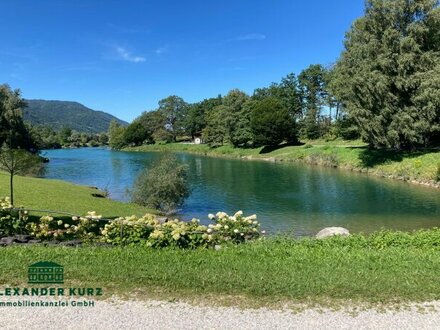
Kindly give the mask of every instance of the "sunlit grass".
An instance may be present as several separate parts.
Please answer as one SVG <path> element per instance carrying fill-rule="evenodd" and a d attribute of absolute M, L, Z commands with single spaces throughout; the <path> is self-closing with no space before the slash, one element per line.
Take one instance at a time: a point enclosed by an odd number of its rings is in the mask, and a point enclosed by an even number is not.
<path fill-rule="evenodd" d="M 61 211 L 81 215 L 89 211 L 95 211 L 105 217 L 113 217 L 133 215 L 142 215 L 152 211 L 152 210 L 133 204 L 119 202 L 105 198 L 92 197 L 92 193 L 100 193 L 95 189 L 83 186 L 76 185 L 62 181 L 36 178 L 15 176 L 14 183 L 15 206 L 24 206 L 29 209 L 50 210 Z M 9 177 L 5 172 L 0 172 L 0 197 L 9 196 Z M 38 214 L 38 212 L 31 212 L 31 214 Z"/>
<path fill-rule="evenodd" d="M 343 242 L 325 243 L 309 240 L 302 241 L 274 238 L 265 241 L 226 247 L 219 251 L 209 249 L 187 250 L 170 249 L 154 250 L 143 247 L 106 248 L 102 247 L 67 248 L 41 247 L 12 247 L 0 249 L 0 286 L 15 285 L 26 285 L 27 266 L 35 261 L 46 260 L 58 262 L 65 267 L 65 286 L 104 287 L 107 296 L 113 293 L 125 295 L 137 293 L 142 296 L 172 299 L 187 297 L 193 298 L 210 296 L 220 301 L 224 295 L 242 297 L 261 305 L 284 301 L 305 302 L 322 302 L 343 301 L 381 303 L 426 301 L 440 299 L 440 282 L 437 277 L 440 272 L 440 250 L 437 246 L 420 247 L 402 246 L 374 247 L 357 244 L 358 236 Z"/>

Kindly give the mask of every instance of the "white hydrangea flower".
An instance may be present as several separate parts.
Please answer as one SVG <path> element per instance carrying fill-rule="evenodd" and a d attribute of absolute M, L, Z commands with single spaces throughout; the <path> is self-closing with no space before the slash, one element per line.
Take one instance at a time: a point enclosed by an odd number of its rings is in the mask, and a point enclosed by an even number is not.
<path fill-rule="evenodd" d="M 243 211 L 239 210 L 241 211 L 236 212 L 234 215 L 234 217 L 239 217 L 243 215 Z"/>
<path fill-rule="evenodd" d="M 229 216 L 224 212 L 219 212 L 215 215 L 220 219 L 226 218 Z"/>

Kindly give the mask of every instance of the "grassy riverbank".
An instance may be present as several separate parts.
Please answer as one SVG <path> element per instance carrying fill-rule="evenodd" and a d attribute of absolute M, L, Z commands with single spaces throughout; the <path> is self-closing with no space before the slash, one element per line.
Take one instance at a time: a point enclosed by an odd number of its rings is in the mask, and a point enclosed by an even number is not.
<path fill-rule="evenodd" d="M 92 194 L 101 193 L 100 191 L 92 188 L 55 180 L 16 176 L 14 180 L 15 184 L 15 204 L 18 206 L 22 205 L 29 209 L 50 210 L 60 211 L 82 215 L 89 211 L 95 211 L 105 217 L 112 217 L 132 215 L 143 215 L 154 211 L 134 204 L 124 203 L 105 198 L 92 197 Z M 0 197 L 9 196 L 9 177 L 5 172 L 0 172 Z M 31 212 L 31 214 L 40 215 L 45 215 L 37 212 Z"/>
<path fill-rule="evenodd" d="M 338 304 L 342 302 L 357 303 L 395 303 L 440 300 L 440 283 L 437 278 L 440 271 L 440 250 L 437 243 L 440 233 L 438 229 L 413 236 L 406 234 L 381 234 L 368 239 L 359 235 L 344 239 L 337 238 L 324 241 L 307 239 L 302 241 L 280 238 L 273 238 L 243 245 L 226 247 L 219 251 L 208 249 L 187 250 L 169 249 L 156 250 L 140 247 L 107 248 L 101 247 L 68 248 L 54 247 L 10 247 L 0 249 L 0 287 L 26 285 L 27 266 L 35 261 L 46 260 L 58 262 L 65 267 L 65 286 L 104 287 L 106 298 L 113 294 L 165 299 L 177 299 L 181 298 L 216 303 L 252 305 L 275 305 L 287 302 L 300 303 Z"/>
<path fill-rule="evenodd" d="M 367 173 L 375 175 L 440 187 L 440 150 L 436 149 L 424 150 L 413 152 L 389 150 L 368 150 L 361 141 L 350 142 L 346 141 L 334 141 L 330 142 L 320 141 L 311 141 L 301 146 L 287 146 L 275 149 L 267 148 L 256 148 L 238 149 L 227 145 L 217 148 L 210 148 L 206 145 L 180 144 L 150 145 L 128 148 L 124 150 L 141 152 L 156 151 L 185 152 L 210 156 L 228 157 L 245 159 L 266 160 L 284 162 L 302 162 L 314 165 L 320 165 Z"/>

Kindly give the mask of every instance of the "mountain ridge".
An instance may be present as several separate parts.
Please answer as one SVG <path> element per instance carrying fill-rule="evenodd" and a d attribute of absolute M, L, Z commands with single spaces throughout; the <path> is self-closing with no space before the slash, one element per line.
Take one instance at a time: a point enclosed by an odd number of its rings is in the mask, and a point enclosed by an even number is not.
<path fill-rule="evenodd" d="M 55 130 L 59 130 L 64 127 L 68 127 L 79 132 L 98 133 L 107 131 L 111 121 L 115 120 L 122 125 L 128 125 L 128 123 L 102 110 L 93 110 L 78 102 L 74 101 L 51 100 L 37 99 L 26 99 L 27 107 L 23 109 L 23 117 L 25 121 L 35 125 L 44 125 L 52 127 Z"/>

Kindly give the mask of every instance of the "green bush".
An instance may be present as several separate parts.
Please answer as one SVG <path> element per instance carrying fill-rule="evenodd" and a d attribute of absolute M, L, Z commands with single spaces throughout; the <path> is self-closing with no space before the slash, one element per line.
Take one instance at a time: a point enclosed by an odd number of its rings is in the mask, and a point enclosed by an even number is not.
<path fill-rule="evenodd" d="M 150 235 L 154 228 L 158 223 L 155 216 L 146 214 L 143 218 L 138 218 L 134 216 L 128 217 L 121 217 L 114 220 L 105 225 L 101 230 L 102 238 L 105 242 L 117 245 L 117 244 L 132 245 L 146 240 Z"/>
<path fill-rule="evenodd" d="M 141 243 L 154 248 L 172 247 L 185 248 L 189 248 L 206 247 L 218 245 L 228 242 L 237 244 L 250 240 L 257 239 L 264 232 L 260 231 L 260 226 L 255 216 L 244 217 L 242 212 L 238 211 L 234 216 L 230 216 L 223 212 L 220 212 L 215 215 L 211 214 L 208 216 L 214 223 L 207 226 L 201 225 L 199 219 L 194 219 L 188 222 L 181 221 L 177 219 L 162 223 L 153 215 L 146 215 L 142 218 L 138 218 L 134 216 L 130 217 L 116 219 L 105 225 L 101 232 L 103 241 L 116 245 L 137 244 Z"/>
<path fill-rule="evenodd" d="M 91 240 L 95 238 L 99 228 L 99 224 L 101 216 L 96 214 L 96 212 L 88 212 L 86 216 L 82 217 L 72 217 L 72 221 L 67 221 L 49 216 L 44 216 L 40 218 L 38 222 L 32 222 L 27 225 L 26 228 L 31 235 L 39 239 L 48 240 L 54 239 L 59 240 L 74 239 Z"/>
<path fill-rule="evenodd" d="M 17 234 L 22 234 L 26 233 L 26 225 L 28 221 L 28 215 L 27 211 L 18 211 L 14 210 L 9 198 L 0 198 L 0 237 L 12 235 Z"/>
<path fill-rule="evenodd" d="M 147 241 L 147 246 L 155 248 L 172 247 L 187 248 L 206 247 L 210 244 L 205 235 L 207 228 L 206 226 L 200 225 L 200 220 L 194 219 L 189 222 L 185 222 L 177 220 L 173 220 L 156 226 Z"/>
<path fill-rule="evenodd" d="M 162 157 L 150 168 L 143 171 L 136 180 L 132 193 L 132 200 L 134 203 L 170 213 L 174 211 L 184 203 L 184 200 L 190 195 L 188 179 L 187 181 L 188 170 L 187 166 L 180 164 L 175 156 L 171 154 L 167 154 Z"/>

